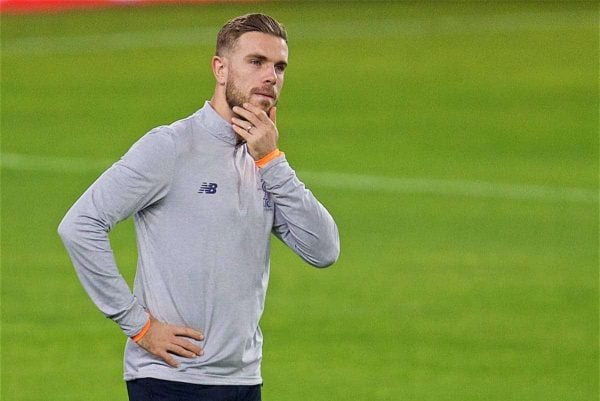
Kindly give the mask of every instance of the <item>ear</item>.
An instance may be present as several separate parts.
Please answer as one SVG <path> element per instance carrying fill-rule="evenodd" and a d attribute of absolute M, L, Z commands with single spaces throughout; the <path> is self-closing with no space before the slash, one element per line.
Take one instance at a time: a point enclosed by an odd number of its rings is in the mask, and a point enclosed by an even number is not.
<path fill-rule="evenodd" d="M 213 56 L 212 61 L 212 69 L 216 80 L 219 85 L 225 85 L 227 81 L 228 69 L 228 60 L 224 57 L 217 56 Z"/>

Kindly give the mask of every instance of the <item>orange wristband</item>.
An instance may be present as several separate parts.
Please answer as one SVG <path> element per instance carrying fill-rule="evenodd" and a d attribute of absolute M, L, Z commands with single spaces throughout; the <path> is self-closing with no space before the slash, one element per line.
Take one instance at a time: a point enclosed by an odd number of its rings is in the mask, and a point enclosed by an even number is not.
<path fill-rule="evenodd" d="M 284 155 L 285 154 L 278 149 L 275 149 L 260 159 L 255 161 L 256 165 L 260 168 L 264 167 L 265 165 L 274 159 L 280 156 Z"/>
<path fill-rule="evenodd" d="M 151 322 L 150 317 L 144 326 L 139 333 L 132 337 L 131 337 L 133 341 L 137 343 L 137 342 L 143 338 L 149 329 L 151 324 Z"/>

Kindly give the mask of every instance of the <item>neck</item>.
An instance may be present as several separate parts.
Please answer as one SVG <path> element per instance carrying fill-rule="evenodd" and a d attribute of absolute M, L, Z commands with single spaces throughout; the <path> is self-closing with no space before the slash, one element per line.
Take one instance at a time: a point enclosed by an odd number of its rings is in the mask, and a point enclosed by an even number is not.
<path fill-rule="evenodd" d="M 231 124 L 231 118 L 235 116 L 232 110 L 229 106 L 225 98 L 225 94 L 220 92 L 217 87 L 209 103 L 218 114 L 225 120 Z"/>

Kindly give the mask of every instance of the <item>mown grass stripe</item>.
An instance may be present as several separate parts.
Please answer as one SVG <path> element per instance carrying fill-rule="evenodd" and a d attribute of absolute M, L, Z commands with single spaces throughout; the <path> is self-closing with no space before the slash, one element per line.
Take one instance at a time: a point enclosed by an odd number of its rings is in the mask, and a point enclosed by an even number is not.
<path fill-rule="evenodd" d="M 388 18 L 372 21 L 350 20 L 323 22 L 290 23 L 286 26 L 295 41 L 322 41 L 358 39 L 387 39 L 397 37 L 424 37 L 440 35 L 493 33 L 528 31 L 550 31 L 587 28 L 595 29 L 597 25 L 597 16 L 590 12 L 555 12 L 534 12 L 493 15 L 463 15 L 434 17 L 427 19 L 411 18 Z M 4 39 L 2 45 L 2 53 L 6 55 L 30 56 L 60 54 L 82 54 L 100 51 L 118 51 L 136 49 L 167 48 L 187 47 L 201 45 L 213 45 L 219 26 L 206 26 L 195 28 L 181 28 L 140 31 L 129 31 L 95 34 L 60 36 L 42 36 Z"/>
<path fill-rule="evenodd" d="M 558 202 L 599 203 L 599 191 L 594 189 L 571 187 L 557 187 L 534 185 L 511 184 L 477 181 L 390 177 L 349 173 L 299 171 L 298 175 L 307 183 L 320 187 L 344 190 L 361 191 L 365 193 L 422 193 L 438 195 L 512 199 L 517 200 L 532 200 Z M 109 160 L 93 160 L 82 158 L 72 158 L 28 155 L 9 153 L 1 153 L 0 158 L 0 164 L 3 169 L 23 171 L 42 171 L 58 173 L 82 173 L 101 172 L 114 162 Z"/>

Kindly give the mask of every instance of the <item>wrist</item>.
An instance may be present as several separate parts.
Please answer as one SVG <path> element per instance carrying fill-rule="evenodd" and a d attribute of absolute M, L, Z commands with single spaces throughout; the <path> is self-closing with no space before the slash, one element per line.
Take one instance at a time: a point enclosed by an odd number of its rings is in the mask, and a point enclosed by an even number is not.
<path fill-rule="evenodd" d="M 257 167 L 261 168 L 263 167 L 271 161 L 285 154 L 282 152 L 277 148 L 276 149 L 270 152 L 264 156 L 259 159 L 255 161 Z"/>
<path fill-rule="evenodd" d="M 149 316 L 148 319 L 144 326 L 142 328 L 136 335 L 131 337 L 132 340 L 137 343 L 146 335 L 149 329 L 151 324 L 151 320 Z"/>

